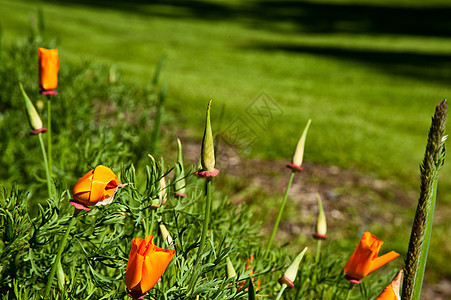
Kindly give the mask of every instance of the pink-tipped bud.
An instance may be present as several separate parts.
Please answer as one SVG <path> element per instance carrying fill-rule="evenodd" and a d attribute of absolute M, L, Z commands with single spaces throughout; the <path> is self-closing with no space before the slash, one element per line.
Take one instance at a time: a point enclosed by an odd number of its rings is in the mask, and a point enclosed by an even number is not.
<path fill-rule="evenodd" d="M 30 126 L 32 130 L 31 134 L 36 134 L 47 131 L 44 127 L 43 129 L 43 124 L 41 119 L 38 113 L 24 89 L 22 84 L 20 83 L 19 82 L 20 89 L 22 93 L 24 99 L 27 116 Z"/>
<path fill-rule="evenodd" d="M 299 267 L 304 255 L 308 248 L 306 246 L 303 251 L 297 255 L 297 256 L 291 264 L 287 269 L 284 274 L 278 281 L 281 285 L 286 284 L 288 289 L 292 289 L 294 286 L 293 282 L 296 278 Z"/>
<path fill-rule="evenodd" d="M 316 228 L 316 232 L 313 236 L 317 239 L 327 239 L 327 225 L 326 218 L 325 214 L 320 195 L 316 194 L 317 199 L 318 203 L 318 212 Z"/>
<path fill-rule="evenodd" d="M 307 134 L 311 121 L 311 119 L 309 119 L 300 138 L 298 142 L 292 158 L 291 164 L 287 166 L 292 169 L 294 171 L 301 171 L 302 169 L 301 165 L 302 165 L 304 153 L 305 143 Z"/>
<path fill-rule="evenodd" d="M 202 170 L 196 173 L 198 176 L 205 177 L 213 177 L 219 173 L 219 169 L 215 169 L 215 156 L 214 149 L 213 136 L 211 127 L 210 114 L 211 104 L 212 100 L 210 99 L 207 106 L 206 119 L 205 128 L 202 142 L 201 155 L 201 162 Z"/>

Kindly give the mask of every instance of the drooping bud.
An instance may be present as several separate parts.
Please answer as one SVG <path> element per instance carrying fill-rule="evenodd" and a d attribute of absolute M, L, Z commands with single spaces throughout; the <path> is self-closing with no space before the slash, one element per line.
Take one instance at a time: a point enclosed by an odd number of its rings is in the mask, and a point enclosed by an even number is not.
<path fill-rule="evenodd" d="M 39 115 L 31 101 L 25 91 L 22 84 L 20 82 L 19 84 L 20 88 L 24 99 L 27 116 L 30 126 L 33 131 L 29 133 L 33 135 L 43 132 L 45 132 L 48 130 L 45 128 L 43 128 L 43 124 L 41 119 Z"/>
<path fill-rule="evenodd" d="M 186 185 L 185 180 L 185 173 L 183 165 L 183 158 L 182 147 L 180 139 L 177 139 L 178 147 L 177 163 L 175 167 L 174 187 L 175 189 L 175 196 L 180 197 L 186 197 L 185 186 Z"/>
<path fill-rule="evenodd" d="M 301 167 L 303 160 L 305 144 L 307 134 L 311 121 L 311 119 L 309 119 L 299 140 L 293 156 L 291 164 L 286 165 L 294 171 L 298 171 L 298 172 L 302 171 L 302 167 Z"/>
<path fill-rule="evenodd" d="M 300 263 L 302 260 L 304 255 L 308 248 L 306 246 L 303 251 L 297 255 L 297 256 L 291 264 L 287 269 L 284 274 L 278 281 L 281 285 L 286 285 L 288 289 L 290 289 L 294 288 L 294 283 L 293 283 L 295 279 L 296 278 Z"/>
<path fill-rule="evenodd" d="M 201 162 L 202 170 L 195 173 L 199 176 L 204 177 L 212 177 L 216 176 L 219 172 L 219 170 L 215 168 L 215 158 L 213 138 L 212 129 L 211 130 L 210 112 L 211 104 L 212 100 L 210 99 L 207 106 L 206 119 L 205 128 L 202 142 L 201 155 Z"/>
<path fill-rule="evenodd" d="M 57 261 L 57 273 L 56 271 L 58 285 L 62 291 L 63 289 L 64 291 L 65 281 L 65 275 L 63 270 L 62 265 L 60 261 Z"/>
<path fill-rule="evenodd" d="M 161 206 L 167 202 L 167 188 L 166 181 L 165 177 L 162 177 L 159 182 L 159 202 Z"/>
<path fill-rule="evenodd" d="M 316 232 L 313 236 L 317 239 L 327 239 L 327 225 L 326 218 L 325 214 L 320 195 L 316 193 L 316 195 L 318 202 L 318 214 L 316 228 Z"/>
<path fill-rule="evenodd" d="M 167 246 L 173 247 L 173 240 L 169 232 L 164 224 L 165 223 L 160 222 L 159 226 L 163 239 Z"/>

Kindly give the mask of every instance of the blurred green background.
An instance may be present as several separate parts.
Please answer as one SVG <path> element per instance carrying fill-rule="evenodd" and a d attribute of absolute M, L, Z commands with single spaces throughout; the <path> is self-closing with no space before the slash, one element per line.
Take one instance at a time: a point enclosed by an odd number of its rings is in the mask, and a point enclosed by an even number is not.
<path fill-rule="evenodd" d="M 382 198 L 366 204 L 377 210 L 389 209 L 402 220 L 403 231 L 397 246 L 399 251 L 404 251 L 417 199 L 419 170 L 431 117 L 437 103 L 451 94 L 451 2 L 443 0 L 378 1 L 374 0 L 347 1 L 343 0 L 299 1 L 44 1 L 0 0 L 0 20 L 3 46 L 25 39 L 35 29 L 39 14 L 43 15 L 45 37 L 53 39 L 46 47 L 58 47 L 61 62 L 92 60 L 114 66 L 124 76 L 120 79 L 141 86 L 149 85 L 158 62 L 165 57 L 161 77 L 169 86 L 166 109 L 172 117 L 174 131 L 188 139 L 200 140 L 207 99 L 214 99 L 213 119 L 220 120 L 214 129 L 222 134 L 242 158 L 284 161 L 288 160 L 307 120 L 312 119 L 305 154 L 305 161 L 322 166 L 337 166 L 345 170 L 352 170 L 374 180 L 392 180 L 404 192 L 401 204 L 394 193 Z M 439 278 L 451 278 L 451 273 L 444 263 L 451 252 L 451 246 L 447 239 L 450 233 L 451 165 L 446 162 L 440 177 L 436 225 L 440 234 L 433 237 L 440 253 L 434 256 Z M 391 236 L 397 236 L 399 224 L 376 224 L 377 220 L 369 220 L 380 232 L 389 231 Z M 244 138 L 238 138 L 232 129 L 245 131 Z M 60 86 L 70 85 L 70 82 L 60 82 Z M 358 198 L 351 205 L 359 207 Z M 258 112 L 264 115 L 249 115 Z"/>

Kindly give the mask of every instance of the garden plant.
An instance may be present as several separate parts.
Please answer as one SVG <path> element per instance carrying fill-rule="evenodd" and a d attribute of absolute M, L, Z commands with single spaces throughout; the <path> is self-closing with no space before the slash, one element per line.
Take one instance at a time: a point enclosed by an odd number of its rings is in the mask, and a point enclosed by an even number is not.
<path fill-rule="evenodd" d="M 309 128 L 315 126 L 315 120 L 307 119 L 298 124 L 299 140 L 287 169 L 287 185 L 278 205 L 279 211 L 270 236 L 265 236 L 246 204 L 230 203 L 228 189 L 215 189 L 222 179 L 222 171 L 216 162 L 217 134 L 211 112 L 216 109 L 215 100 L 205 99 L 206 108 L 204 133 L 199 132 L 198 163 L 189 165 L 184 160 L 183 139 L 172 134 L 162 135 L 161 123 L 166 117 L 164 106 L 169 88 L 159 77 L 162 65 L 156 66 L 155 75 L 148 86 L 139 88 L 122 80 L 114 68 L 89 62 L 78 64 L 60 62 L 52 41 L 45 41 L 37 34 L 24 43 L 7 48 L 2 52 L 0 101 L 2 142 L 1 170 L 4 180 L 0 192 L 0 296 L 4 299 L 319 299 L 419 299 L 427 260 L 438 181 L 438 173 L 445 156 L 447 101 L 438 102 L 433 116 L 421 169 L 421 190 L 407 253 L 391 251 L 390 241 L 365 231 L 355 242 L 355 246 L 342 253 L 335 253 L 332 240 L 327 236 L 327 222 L 322 199 L 318 196 L 316 231 L 311 238 L 317 240 L 315 248 L 301 247 L 295 251 L 275 242 L 293 179 L 303 170 L 304 150 L 308 145 Z M 406 262 L 399 268 L 389 262 L 397 259 L 401 264 L 403 256 Z"/>

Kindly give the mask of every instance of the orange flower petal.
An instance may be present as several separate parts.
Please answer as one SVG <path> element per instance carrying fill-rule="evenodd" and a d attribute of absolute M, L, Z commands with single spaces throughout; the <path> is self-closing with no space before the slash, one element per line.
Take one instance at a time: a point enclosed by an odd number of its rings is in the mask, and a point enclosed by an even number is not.
<path fill-rule="evenodd" d="M 39 84 L 41 89 L 46 90 L 52 90 L 56 88 L 58 83 L 58 74 L 59 66 L 58 49 L 52 49 L 38 48 L 39 73 Z"/>
<path fill-rule="evenodd" d="M 369 274 L 395 258 L 400 255 L 393 251 L 383 256 L 378 257 L 378 253 L 383 243 L 383 241 L 379 239 L 370 233 L 369 232 L 365 232 L 357 247 L 351 257 L 346 264 L 344 268 L 344 271 L 348 277 L 355 279 L 361 279 L 365 277 Z"/>
<path fill-rule="evenodd" d="M 115 188 L 119 185 L 119 182 L 116 175 L 108 167 L 100 165 L 95 168 L 94 173 L 92 180 L 91 193 L 91 197 L 90 201 L 96 203 L 105 199 L 105 198 L 109 198 L 113 196 L 116 190 Z M 106 190 L 107 186 L 109 186 L 108 193 Z M 111 189 L 111 186 L 114 186 L 114 189 Z"/>
<path fill-rule="evenodd" d="M 393 280 L 383 291 L 375 300 L 399 300 L 401 299 L 399 291 L 400 291 L 400 287 L 403 279 L 403 270 L 400 270 Z"/>
<path fill-rule="evenodd" d="M 141 293 L 145 293 L 151 289 L 156 284 L 175 254 L 175 250 L 163 249 L 155 246 L 153 242 L 153 236 L 149 235 L 144 239 L 133 239 L 129 260 L 126 271 L 125 280 L 127 287 L 130 291 L 135 291 Z"/>
<path fill-rule="evenodd" d="M 132 290 L 141 282 L 142 278 L 142 274 L 144 262 L 144 257 L 136 253 L 131 253 L 127 267 L 125 277 L 125 281 L 126 285 L 129 290 Z"/>
<path fill-rule="evenodd" d="M 371 267 L 369 273 L 371 273 L 373 272 L 384 265 L 393 260 L 399 256 L 399 254 L 394 251 L 392 251 L 382 256 L 378 257 L 371 262 Z"/>
<path fill-rule="evenodd" d="M 75 201 L 87 206 L 109 204 L 112 200 L 119 186 L 125 186 L 120 184 L 119 180 L 112 170 L 105 166 L 99 164 L 95 169 L 88 172 L 81 178 L 78 181 L 74 186 L 72 190 L 72 196 Z"/>

